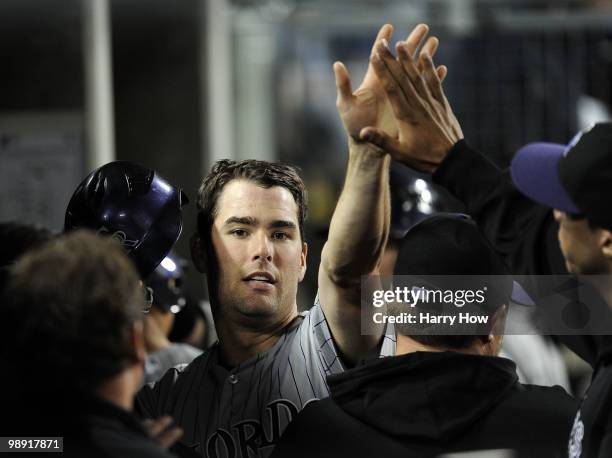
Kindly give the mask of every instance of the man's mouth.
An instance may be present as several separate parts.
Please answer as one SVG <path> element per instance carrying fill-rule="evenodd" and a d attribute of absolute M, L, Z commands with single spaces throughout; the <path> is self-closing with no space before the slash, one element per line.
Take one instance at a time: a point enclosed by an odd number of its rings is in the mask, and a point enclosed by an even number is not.
<path fill-rule="evenodd" d="M 268 284 L 273 285 L 277 282 L 270 273 L 266 272 L 254 272 L 249 275 L 242 280 L 255 284 L 261 283 L 262 284 Z"/>

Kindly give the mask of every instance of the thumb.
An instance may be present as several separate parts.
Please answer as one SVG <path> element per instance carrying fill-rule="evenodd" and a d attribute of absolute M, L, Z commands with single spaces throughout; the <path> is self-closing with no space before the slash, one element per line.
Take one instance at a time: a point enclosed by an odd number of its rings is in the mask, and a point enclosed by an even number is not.
<path fill-rule="evenodd" d="M 399 142 L 394 138 L 390 136 L 383 131 L 377 128 L 373 127 L 365 127 L 360 131 L 359 136 L 360 140 L 369 142 L 383 150 L 388 153 L 393 155 L 395 153 L 399 151 Z"/>
<path fill-rule="evenodd" d="M 352 97 L 352 90 L 350 77 L 348 71 L 342 62 L 335 62 L 333 66 L 337 91 L 337 104 L 349 101 Z"/>

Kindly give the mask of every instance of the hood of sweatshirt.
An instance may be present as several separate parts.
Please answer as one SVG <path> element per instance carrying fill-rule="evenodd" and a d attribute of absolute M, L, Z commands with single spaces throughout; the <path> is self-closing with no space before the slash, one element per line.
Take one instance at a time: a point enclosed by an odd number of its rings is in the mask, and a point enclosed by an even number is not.
<path fill-rule="evenodd" d="M 468 429 L 511 391 L 517 387 L 518 381 L 515 364 L 506 358 L 470 355 L 452 352 L 417 352 L 400 356 L 384 358 L 328 378 L 331 394 L 337 404 L 348 414 L 375 429 L 402 440 L 430 440 L 440 442 L 453 440 Z"/>

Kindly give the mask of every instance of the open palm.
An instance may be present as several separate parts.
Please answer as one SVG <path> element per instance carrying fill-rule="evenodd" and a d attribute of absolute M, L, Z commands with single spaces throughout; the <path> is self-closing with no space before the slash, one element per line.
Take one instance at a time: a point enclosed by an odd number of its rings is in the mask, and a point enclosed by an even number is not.
<path fill-rule="evenodd" d="M 442 89 L 442 78 L 446 73 L 445 69 L 440 76 L 440 70 L 435 67 L 430 53 L 423 47 L 418 60 L 414 59 L 412 50 L 402 44 L 396 47 L 398 54 L 397 59 L 390 51 L 387 44 L 381 40 L 375 46 L 375 50 L 370 59 L 370 65 L 374 69 L 380 85 L 384 90 L 395 117 L 398 133 L 390 134 L 380 127 L 375 125 L 366 127 L 359 133 L 359 138 L 375 145 L 395 159 L 419 170 L 431 173 L 436 169 L 453 145 L 463 138 L 461 128 Z"/>
<path fill-rule="evenodd" d="M 335 62 L 334 67 L 337 90 L 337 97 L 336 106 L 348 134 L 356 140 L 360 140 L 360 131 L 366 127 L 375 127 L 392 137 L 398 137 L 398 128 L 395 116 L 386 96 L 384 88 L 380 82 L 373 67 L 370 63 L 361 85 L 353 92 L 349 73 L 342 62 Z M 414 54 L 426 36 L 429 28 L 423 24 L 416 26 L 404 43 Z M 391 39 L 394 28 L 389 24 L 385 24 L 379 31 L 373 45 L 372 53 L 376 52 L 376 44 L 384 40 L 387 44 Z M 435 53 L 438 43 L 437 39 L 431 38 L 423 47 L 431 56 Z"/>

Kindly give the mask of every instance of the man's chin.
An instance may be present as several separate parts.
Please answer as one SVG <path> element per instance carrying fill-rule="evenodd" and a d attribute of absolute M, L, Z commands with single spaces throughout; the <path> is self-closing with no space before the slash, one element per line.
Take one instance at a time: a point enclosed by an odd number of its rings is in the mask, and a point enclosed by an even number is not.
<path fill-rule="evenodd" d="M 565 261 L 565 265 L 567 272 L 573 275 L 577 275 L 581 273 L 579 269 L 573 263 L 566 259 Z"/>
<path fill-rule="evenodd" d="M 246 317 L 255 319 L 258 318 L 262 319 L 271 317 L 275 314 L 278 308 L 276 303 L 268 298 L 257 298 L 257 300 L 253 300 L 253 298 L 250 298 L 242 302 L 238 306 L 239 313 Z"/>

